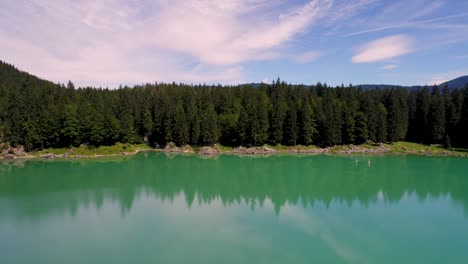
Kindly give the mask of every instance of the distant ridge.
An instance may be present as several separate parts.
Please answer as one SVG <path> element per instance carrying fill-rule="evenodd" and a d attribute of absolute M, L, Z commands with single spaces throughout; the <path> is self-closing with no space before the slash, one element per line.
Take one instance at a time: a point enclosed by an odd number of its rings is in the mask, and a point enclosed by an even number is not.
<path fill-rule="evenodd" d="M 457 78 L 443 83 L 438 86 L 443 87 L 446 85 L 450 88 L 449 89 L 463 88 L 467 86 L 468 84 L 468 75 L 464 76 L 462 76 Z"/>
<path fill-rule="evenodd" d="M 360 87 L 365 90 L 374 89 L 376 88 L 379 89 L 400 88 L 415 89 L 421 88 L 425 86 L 430 87 L 434 86 L 430 84 L 424 85 L 419 85 L 407 86 L 387 84 L 360 84 L 358 85 L 353 85 L 353 87 Z M 462 89 L 468 86 L 468 75 L 466 76 L 462 76 L 446 82 L 440 84 L 437 86 L 441 88 L 447 85 L 448 86 L 450 90 L 458 89 Z M 251 86 L 257 88 L 263 83 L 243 83 L 245 84 L 240 84 L 240 86 Z M 305 86 L 307 87 L 311 85 L 304 85 Z"/>
<path fill-rule="evenodd" d="M 462 76 L 446 82 L 439 84 L 438 87 L 444 87 L 447 85 L 450 90 L 459 89 L 461 89 L 468 85 L 468 75 L 466 76 Z M 411 89 L 415 89 L 419 88 L 424 87 L 424 85 L 404 86 L 399 85 L 383 84 L 360 84 L 362 85 L 357 85 L 354 87 L 360 87 L 363 89 L 375 89 L 373 88 L 381 89 L 385 89 L 395 87 L 401 87 Z M 426 86 L 431 87 L 434 85 L 428 85 Z"/>
<path fill-rule="evenodd" d="M 7 80 L 11 81 L 15 80 L 16 81 L 23 80 L 27 78 L 37 81 L 42 82 L 46 82 L 50 85 L 56 84 L 46 79 L 31 74 L 25 71 L 21 70 L 17 68 L 13 65 L 4 61 L 0 60 L 0 80 L 6 82 Z M 353 87 L 360 87 L 365 90 L 374 89 L 385 89 L 399 87 L 399 88 L 416 89 L 423 87 L 425 85 L 404 86 L 400 85 L 386 84 L 360 84 L 358 85 L 353 85 Z M 450 90 L 458 89 L 462 89 L 468 86 L 468 75 L 465 75 L 440 84 L 437 86 L 442 88 L 447 85 Z M 260 87 L 262 83 L 245 83 L 243 84 L 239 84 L 239 86 L 251 86 L 256 88 Z M 434 85 L 429 84 L 426 86 L 431 87 Z M 272 83 L 264 83 L 265 85 L 269 85 Z M 304 85 L 306 88 L 312 85 Z M 327 86 L 330 87 L 336 87 L 334 86 Z M 295 85 L 290 83 L 288 84 Z"/>

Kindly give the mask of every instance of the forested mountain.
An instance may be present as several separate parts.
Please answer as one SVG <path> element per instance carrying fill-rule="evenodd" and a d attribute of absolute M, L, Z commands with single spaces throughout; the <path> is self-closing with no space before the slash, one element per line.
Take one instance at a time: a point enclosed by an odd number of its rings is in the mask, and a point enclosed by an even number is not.
<path fill-rule="evenodd" d="M 228 86 L 187 85 L 183 84 L 153 84 L 139 85 L 132 88 L 124 87 L 114 90 L 95 88 L 76 88 L 70 81 L 66 86 L 52 83 L 18 70 L 6 63 L 0 63 L 0 141 L 15 145 L 24 145 L 27 150 L 55 147 L 66 147 L 84 144 L 97 146 L 113 144 L 117 142 L 142 142 L 146 139 L 151 145 L 164 145 L 170 141 L 177 144 L 208 145 L 219 143 L 227 145 L 297 144 L 327 146 L 341 144 L 359 144 L 369 140 L 375 142 L 391 142 L 401 140 L 426 143 L 441 143 L 446 145 L 468 147 L 468 87 L 451 90 L 446 87 L 425 87 L 409 90 L 404 88 L 362 89 L 354 87 L 330 87 L 320 84 L 309 86 L 287 84 L 278 80 L 271 85 L 264 84 L 254 87 L 250 85 Z"/>
<path fill-rule="evenodd" d="M 468 76 L 462 76 L 446 82 L 440 84 L 439 87 L 443 87 L 447 86 L 450 91 L 462 88 L 468 85 Z M 400 87 L 405 88 L 409 90 L 418 89 L 424 88 L 424 86 L 417 85 L 409 86 L 401 86 L 386 84 L 362 84 L 357 86 L 363 89 L 372 89 L 376 88 L 381 89 L 387 89 L 396 87 Z"/>
<path fill-rule="evenodd" d="M 467 84 L 468 86 L 468 76 L 462 76 L 443 83 L 439 86 L 448 86 L 450 90 L 451 89 L 455 89 L 461 87 L 465 87 Z"/>

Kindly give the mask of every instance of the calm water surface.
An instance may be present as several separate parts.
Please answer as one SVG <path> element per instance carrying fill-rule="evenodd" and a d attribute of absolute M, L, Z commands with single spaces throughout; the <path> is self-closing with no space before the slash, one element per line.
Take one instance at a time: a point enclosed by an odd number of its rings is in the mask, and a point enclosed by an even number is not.
<path fill-rule="evenodd" d="M 460 158 L 393 156 L 288 156 L 254 157 L 221 156 L 215 159 L 205 159 L 195 156 L 167 156 L 163 154 L 148 153 L 126 158 L 70 161 L 29 161 L 21 163 L 0 163 L 0 264 L 17 263 L 468 263 L 468 160 Z"/>

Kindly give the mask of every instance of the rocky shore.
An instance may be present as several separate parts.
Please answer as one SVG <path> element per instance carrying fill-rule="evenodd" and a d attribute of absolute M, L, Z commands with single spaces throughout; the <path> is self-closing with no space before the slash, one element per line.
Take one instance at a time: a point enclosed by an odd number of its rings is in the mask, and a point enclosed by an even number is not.
<path fill-rule="evenodd" d="M 409 149 L 403 146 L 395 146 L 387 144 L 380 144 L 360 146 L 358 145 L 345 145 L 322 148 L 311 146 L 280 146 L 274 147 L 266 145 L 262 146 L 246 147 L 241 146 L 234 148 L 230 148 L 222 147 L 217 144 L 213 146 L 193 147 L 189 145 L 179 146 L 173 143 L 168 143 L 164 148 L 148 149 L 137 149 L 133 151 L 119 151 L 118 153 L 81 155 L 74 153 L 73 148 L 61 154 L 45 153 L 34 155 L 25 151 L 23 146 L 15 147 L 16 148 L 8 147 L 3 149 L 0 153 L 0 159 L 6 160 L 29 159 L 33 158 L 46 160 L 59 159 L 93 158 L 123 156 L 128 156 L 147 151 L 161 152 L 171 154 L 197 154 L 201 156 L 209 157 L 221 155 L 255 155 L 288 154 L 335 154 L 339 155 L 360 154 L 387 154 L 406 155 L 445 156 L 459 156 L 468 157 L 468 152 L 439 149 L 433 150 L 429 149 Z"/>
<path fill-rule="evenodd" d="M 438 156 L 468 156 L 468 151 L 466 154 L 447 150 L 440 150 L 436 151 L 428 150 L 419 150 L 409 149 L 402 147 L 397 150 L 390 148 L 388 144 L 383 144 L 383 143 L 372 145 L 363 146 L 355 145 L 344 145 L 322 148 L 311 146 L 307 147 L 303 146 L 294 146 L 284 147 L 277 149 L 271 146 L 264 145 L 264 146 L 245 147 L 241 146 L 226 150 L 222 150 L 220 146 L 216 144 L 213 146 L 205 146 L 198 148 L 194 148 L 188 145 L 183 147 L 179 147 L 172 143 L 168 143 L 164 149 L 155 149 L 155 151 L 160 151 L 166 153 L 184 153 L 197 154 L 203 156 L 230 155 L 260 155 L 283 154 L 336 154 L 340 155 L 357 154 L 392 154 L 403 155 L 410 154 L 415 155 Z"/>
<path fill-rule="evenodd" d="M 5 148 L 4 150 L 0 152 L 0 160 L 2 159 L 7 161 L 12 160 L 37 159 L 49 160 L 56 159 L 66 159 L 89 158 L 111 157 L 120 156 L 126 156 L 138 154 L 139 152 L 150 151 L 146 149 L 145 150 L 127 151 L 122 151 L 118 153 L 106 154 L 101 154 L 85 155 L 75 154 L 72 148 L 62 154 L 47 153 L 39 155 L 32 155 L 31 153 L 25 152 L 23 146 L 19 146 L 14 148 L 10 147 Z"/>

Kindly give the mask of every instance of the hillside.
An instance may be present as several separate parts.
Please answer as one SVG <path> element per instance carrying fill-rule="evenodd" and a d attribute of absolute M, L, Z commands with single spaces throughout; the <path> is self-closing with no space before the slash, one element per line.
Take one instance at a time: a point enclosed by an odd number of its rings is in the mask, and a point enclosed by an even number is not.
<path fill-rule="evenodd" d="M 452 90 L 458 88 L 458 89 L 466 87 L 468 84 L 468 75 L 466 76 L 462 76 L 452 80 L 440 84 L 440 87 L 444 87 L 446 85 Z"/>
<path fill-rule="evenodd" d="M 358 89 L 354 87 L 334 88 L 320 84 L 305 86 L 288 84 L 280 81 L 256 87 L 252 85 L 227 86 L 171 84 L 149 84 L 112 90 L 87 88 L 76 90 L 71 82 L 66 86 L 43 80 L 19 70 L 8 64 L 0 63 L 0 141 L 1 145 L 22 146 L 27 151 L 55 148 L 69 149 L 83 145 L 96 147 L 113 145 L 118 142 L 134 144 L 147 143 L 153 146 L 164 146 L 171 142 L 181 147 L 187 144 L 198 146 L 208 146 L 218 143 L 229 146 L 296 145 L 317 145 L 323 147 L 347 144 L 361 144 L 367 142 L 394 142 L 402 140 L 428 144 L 443 144 L 448 147 L 467 147 L 468 141 L 465 136 L 468 132 L 468 92 L 453 89 L 450 94 L 442 95 L 437 89 L 430 93 L 426 90 L 384 87 L 377 90 Z"/>

